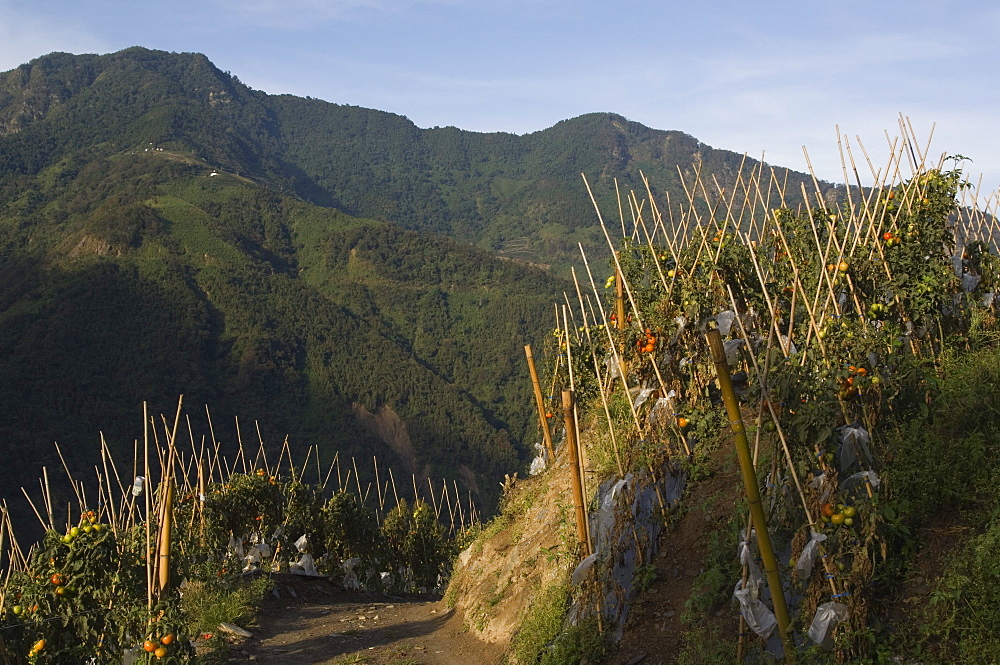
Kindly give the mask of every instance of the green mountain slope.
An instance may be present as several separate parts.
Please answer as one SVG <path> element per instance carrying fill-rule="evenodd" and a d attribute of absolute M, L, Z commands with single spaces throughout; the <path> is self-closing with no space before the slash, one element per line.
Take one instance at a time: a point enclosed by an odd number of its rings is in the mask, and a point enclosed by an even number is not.
<path fill-rule="evenodd" d="M 587 174 L 600 201 L 616 211 L 615 181 L 622 193 L 645 192 L 641 172 L 677 202 L 687 200 L 678 170 L 690 178 L 696 171 L 726 187 L 759 163 L 732 152 L 714 149 L 679 131 L 654 130 L 611 113 L 588 114 L 524 136 L 478 133 L 449 128 L 420 129 L 403 116 L 308 98 L 273 96 L 249 89 L 232 76 L 217 69 L 203 55 L 166 53 L 135 48 L 104 56 L 49 55 L 0 76 L 0 173 L 35 173 L 70 154 L 93 153 L 108 155 L 130 149 L 187 149 L 213 165 L 262 181 L 288 194 L 356 216 L 397 222 L 408 229 L 443 233 L 485 248 L 563 269 L 578 259 L 577 241 L 599 251 L 605 246 L 579 174 Z M 789 204 L 795 205 L 800 182 L 813 187 L 806 175 L 788 171 Z"/>
<path fill-rule="evenodd" d="M 0 490 L 9 495 L 21 484 L 33 483 L 40 463 L 59 468 L 51 442 L 58 440 L 76 464 L 85 468 L 102 432 L 125 459 L 131 458 L 131 440 L 141 429 L 141 402 L 149 399 L 153 413 L 170 413 L 180 392 L 189 405 L 209 404 L 217 417 L 238 415 L 250 432 L 256 419 L 266 440 L 277 447 L 287 433 L 299 454 L 316 444 L 329 461 L 335 450 L 369 459 L 374 452 L 401 471 L 463 479 L 489 508 L 501 475 L 517 468 L 527 455 L 521 442 L 532 437 L 531 396 L 521 345 L 539 337 L 560 284 L 544 273 L 442 238 L 403 230 L 389 223 L 360 220 L 284 196 L 225 171 L 218 175 L 187 153 L 155 151 L 94 159 L 68 175 L 63 161 L 32 176 L 8 177 L 0 213 L 0 395 L 8 415 L 0 421 L 0 437 L 16 456 L 25 477 L 14 474 Z M 373 413 L 386 406 L 405 423 L 409 444 L 381 439 L 355 416 L 359 406 Z M 234 426 L 221 424 L 220 438 L 234 442 Z"/>

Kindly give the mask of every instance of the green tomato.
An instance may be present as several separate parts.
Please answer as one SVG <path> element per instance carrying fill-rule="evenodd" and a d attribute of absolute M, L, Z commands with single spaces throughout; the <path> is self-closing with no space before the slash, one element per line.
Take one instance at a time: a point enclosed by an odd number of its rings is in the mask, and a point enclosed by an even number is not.
<path fill-rule="evenodd" d="M 14 605 L 16 606 L 13 606 L 12 610 L 15 615 L 21 615 L 23 612 L 23 606 L 19 605 Z"/>
<path fill-rule="evenodd" d="M 79 527 L 72 527 L 70 530 L 70 535 L 75 538 L 76 537 L 80 535 L 81 531 Z"/>

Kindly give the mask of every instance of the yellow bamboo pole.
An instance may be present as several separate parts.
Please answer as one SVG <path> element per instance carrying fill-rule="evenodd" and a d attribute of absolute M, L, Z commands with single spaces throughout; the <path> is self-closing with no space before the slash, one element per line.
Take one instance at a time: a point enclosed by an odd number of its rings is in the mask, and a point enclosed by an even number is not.
<path fill-rule="evenodd" d="M 588 538 L 586 519 L 586 513 L 583 498 L 582 481 L 580 477 L 576 435 L 575 412 L 575 400 L 574 391 L 564 390 L 562 394 L 562 402 L 566 432 L 566 438 L 572 482 L 573 498 L 576 516 L 578 544 L 584 549 L 583 555 L 588 556 L 591 552 L 591 545 Z"/>
<path fill-rule="evenodd" d="M 166 596 L 170 583 L 170 573 L 169 569 L 170 555 L 171 532 L 173 513 L 174 485 L 172 478 L 168 477 L 164 500 L 164 506 L 160 531 L 158 567 L 158 598 L 162 600 Z"/>
<path fill-rule="evenodd" d="M 620 268 L 620 264 L 618 258 L 621 252 L 615 251 L 615 287 L 616 291 L 615 302 L 615 315 L 617 319 L 617 329 L 624 330 L 626 326 L 625 317 L 624 292 L 624 277 Z"/>
<path fill-rule="evenodd" d="M 771 594 L 780 636 L 785 648 L 786 654 L 791 654 L 793 646 L 788 635 L 789 615 L 773 548 L 771 543 L 754 466 L 745 432 L 745 428 L 730 377 L 722 337 L 718 330 L 710 330 L 706 336 L 716 367 L 718 380 L 732 428 L 751 515 L 757 535 L 758 549 L 760 553 Z"/>
<path fill-rule="evenodd" d="M 554 462 L 555 458 L 551 435 L 546 415 L 544 401 L 534 361 L 531 345 L 529 344 L 524 347 L 531 378 L 533 385 L 536 403 L 537 408 L 544 441 L 549 457 L 550 463 Z"/>

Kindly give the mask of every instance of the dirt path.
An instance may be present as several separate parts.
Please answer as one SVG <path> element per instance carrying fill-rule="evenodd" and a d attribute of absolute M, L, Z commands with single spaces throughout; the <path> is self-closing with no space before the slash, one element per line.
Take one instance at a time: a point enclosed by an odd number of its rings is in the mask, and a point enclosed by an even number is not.
<path fill-rule="evenodd" d="M 434 596 L 399 597 L 343 591 L 326 580 L 283 575 L 274 577 L 274 590 L 261 612 L 253 636 L 233 646 L 230 663 L 248 662 L 290 665 L 322 664 L 409 665 L 493 665 L 500 662 L 503 651 L 496 646 L 482 642 L 466 631 L 462 617 Z"/>

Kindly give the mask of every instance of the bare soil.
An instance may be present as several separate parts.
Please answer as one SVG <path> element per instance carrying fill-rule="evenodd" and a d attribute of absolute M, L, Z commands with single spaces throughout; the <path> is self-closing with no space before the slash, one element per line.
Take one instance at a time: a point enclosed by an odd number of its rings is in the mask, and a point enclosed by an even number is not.
<path fill-rule="evenodd" d="M 673 665 L 683 647 L 682 636 L 684 627 L 681 618 L 696 578 L 703 570 L 705 558 L 709 551 L 709 534 L 730 517 L 734 506 L 743 492 L 734 453 L 731 447 L 724 447 L 712 456 L 710 477 L 690 483 L 682 501 L 684 514 L 661 534 L 655 559 L 656 579 L 649 588 L 639 595 L 631 610 L 624 634 L 615 652 L 608 661 L 609 665 Z M 733 633 L 737 630 L 737 615 L 726 608 L 725 619 L 731 619 Z"/>
<path fill-rule="evenodd" d="M 449 610 L 437 596 L 428 595 L 401 597 L 344 591 L 324 578 L 308 578 L 291 575 L 274 575 L 274 591 L 259 614 L 257 627 L 251 630 L 252 637 L 233 641 L 229 663 L 248 662 L 289 665 L 358 663 L 368 665 L 463 665 L 474 662 L 483 665 L 493 665 L 500 662 L 503 653 L 498 647 L 482 642 L 466 630 L 462 616 L 454 610 Z"/>

